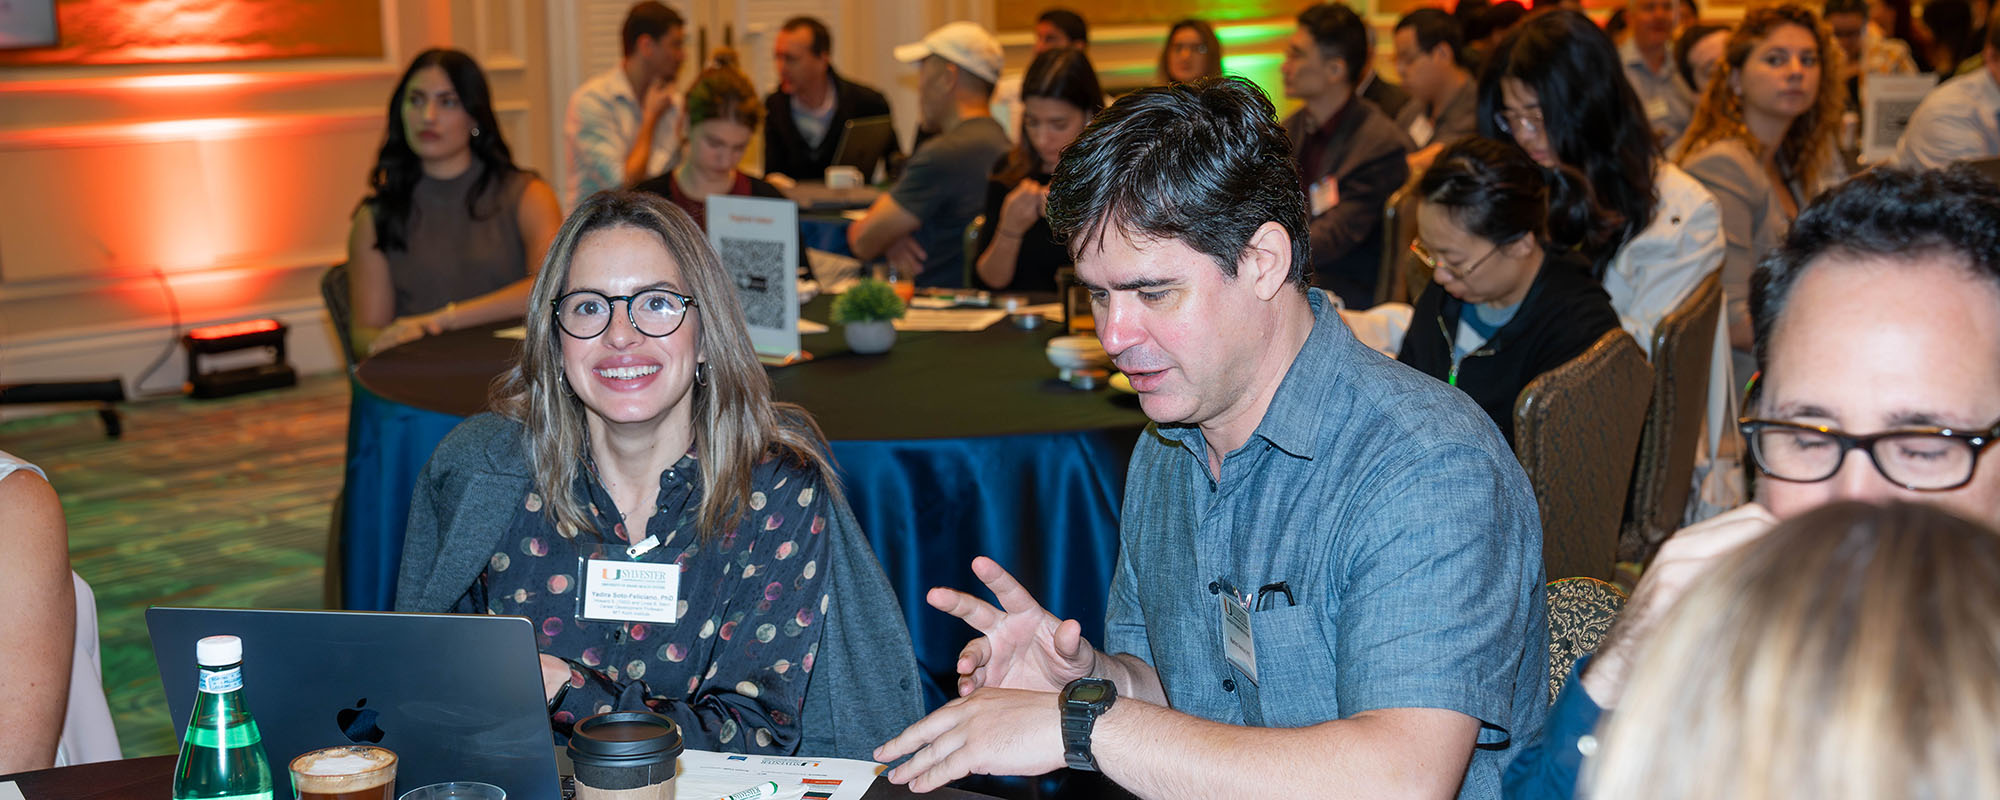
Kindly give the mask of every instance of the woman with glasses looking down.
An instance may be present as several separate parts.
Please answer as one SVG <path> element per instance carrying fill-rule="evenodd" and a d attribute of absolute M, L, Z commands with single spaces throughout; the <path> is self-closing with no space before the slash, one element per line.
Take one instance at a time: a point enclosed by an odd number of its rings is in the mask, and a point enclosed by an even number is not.
<path fill-rule="evenodd" d="M 1431 271 L 1434 282 L 1419 296 L 1397 360 L 1466 391 L 1487 413 L 1511 445 L 1513 438 L 1513 409 L 1519 393 L 1536 377 L 1583 353 L 1604 333 L 1618 328 L 1619 320 L 1605 291 L 1590 274 L 1588 263 L 1573 253 L 1574 240 L 1589 223 L 1589 186 L 1576 171 L 1561 167 L 1544 172 L 1519 146 L 1491 139 L 1470 136 L 1446 147 L 1418 182 L 1418 239 L 1409 246 Z"/>
<path fill-rule="evenodd" d="M 828 444 L 803 408 L 770 400 L 770 382 L 755 357 L 731 280 L 689 218 L 654 194 L 602 192 L 587 199 L 562 227 L 530 297 L 521 362 L 495 387 L 494 412 L 469 418 L 443 440 L 418 482 L 405 539 L 397 610 L 522 616 L 534 621 L 555 731 L 565 734 L 577 719 L 606 710 L 650 710 L 675 719 L 688 747 L 756 753 L 864 754 L 920 714 L 914 659 L 893 595 L 849 511 L 825 454 Z M 871 717 L 834 724 L 834 706 L 869 709 Z M 866 682 L 847 672 L 865 662 Z"/>
<path fill-rule="evenodd" d="M 1709 191 L 1684 171 L 1663 159 L 1639 97 L 1626 79 L 1617 50 L 1605 33 L 1581 13 L 1559 10 L 1532 16 L 1501 41 L 1482 68 L 1479 93 L 1481 135 L 1515 141 L 1543 168 L 1571 167 L 1588 178 L 1596 205 L 1592 223 L 1577 246 L 1604 287 L 1625 329 L 1650 356 L 1656 327 L 1710 274 L 1719 270 L 1725 252 L 1718 207 Z M 1721 434 L 1735 414 L 1726 328 L 1718 321 L 1718 340 L 1712 348 L 1706 415 L 1707 435 L 1697 456 L 1698 515 L 1740 504 L 1744 494 L 1732 446 Z"/>

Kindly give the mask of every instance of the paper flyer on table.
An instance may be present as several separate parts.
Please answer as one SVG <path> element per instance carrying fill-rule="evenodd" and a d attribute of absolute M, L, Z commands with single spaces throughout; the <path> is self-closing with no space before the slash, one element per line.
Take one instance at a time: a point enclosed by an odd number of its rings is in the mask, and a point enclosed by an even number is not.
<path fill-rule="evenodd" d="M 951 331 L 966 332 L 983 330 L 1004 318 L 1007 312 L 997 309 L 938 309 L 908 308 L 905 317 L 894 321 L 894 328 L 900 331 Z"/>
<path fill-rule="evenodd" d="M 811 758 L 730 754 L 686 749 L 681 755 L 674 790 L 675 800 L 716 800 L 766 781 L 775 781 L 779 788 L 771 800 L 860 800 L 885 766 L 873 762 L 833 758 Z"/>

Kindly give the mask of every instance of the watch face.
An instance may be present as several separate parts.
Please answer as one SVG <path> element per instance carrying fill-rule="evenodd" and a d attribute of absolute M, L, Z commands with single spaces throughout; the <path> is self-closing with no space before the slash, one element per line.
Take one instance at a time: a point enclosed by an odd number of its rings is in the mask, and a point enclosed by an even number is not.
<path fill-rule="evenodd" d="M 1107 693 L 1104 685 L 1094 682 L 1084 682 L 1072 687 L 1069 696 L 1071 702 L 1086 704 L 1096 704 L 1102 702 Z"/>

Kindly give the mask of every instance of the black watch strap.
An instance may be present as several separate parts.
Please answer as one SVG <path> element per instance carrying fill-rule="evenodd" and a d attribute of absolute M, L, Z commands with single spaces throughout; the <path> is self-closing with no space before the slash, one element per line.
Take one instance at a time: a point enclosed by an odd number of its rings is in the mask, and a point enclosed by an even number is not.
<path fill-rule="evenodd" d="M 1087 677 L 1078 679 L 1066 685 L 1060 696 L 1062 734 L 1066 763 L 1072 769 L 1092 771 L 1099 771 L 1091 746 L 1091 740 L 1095 720 L 1109 709 L 1116 698 L 1115 685 L 1112 681 L 1101 678 Z"/>

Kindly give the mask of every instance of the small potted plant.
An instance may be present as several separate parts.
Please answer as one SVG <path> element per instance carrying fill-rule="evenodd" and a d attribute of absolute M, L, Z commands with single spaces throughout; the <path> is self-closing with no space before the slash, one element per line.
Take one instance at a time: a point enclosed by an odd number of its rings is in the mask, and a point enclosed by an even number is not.
<path fill-rule="evenodd" d="M 892 321 L 903 317 L 906 313 L 905 304 L 888 283 L 871 278 L 862 280 L 835 299 L 831 311 L 832 320 L 843 325 L 846 341 L 853 352 L 864 354 L 876 354 L 886 352 L 894 343 L 897 334 Z"/>

